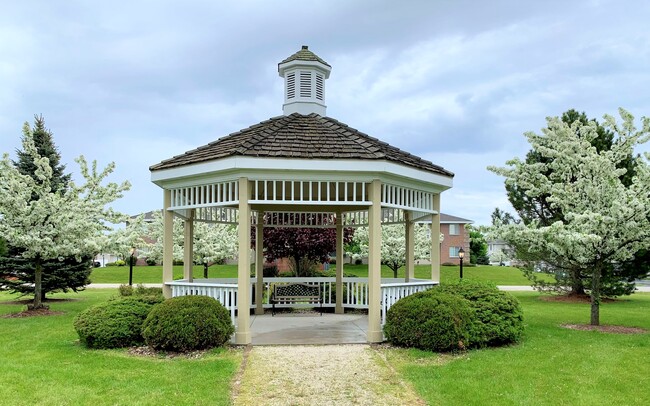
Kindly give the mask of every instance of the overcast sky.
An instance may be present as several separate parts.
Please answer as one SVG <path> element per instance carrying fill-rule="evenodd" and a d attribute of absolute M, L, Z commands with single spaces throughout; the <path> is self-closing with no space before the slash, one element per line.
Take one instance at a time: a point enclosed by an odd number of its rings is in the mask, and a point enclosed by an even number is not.
<path fill-rule="evenodd" d="M 130 180 L 134 187 L 113 207 L 131 215 L 162 207 L 162 191 L 150 182 L 150 165 L 282 113 L 282 80 L 277 74 L 277 63 L 306 45 L 333 67 L 327 88 L 328 115 L 370 135 L 440 165 L 455 173 L 454 188 L 442 194 L 442 211 L 488 225 L 493 208 L 511 209 L 504 193 L 503 180 L 485 169 L 489 165 L 503 165 L 510 157 L 523 156 L 528 149 L 523 133 L 544 128 L 545 118 L 575 108 L 596 119 L 623 106 L 637 118 L 650 115 L 650 1 L 440 1 L 160 1 L 2 1 L 0 16 L 0 152 L 13 152 L 20 146 L 21 124 L 42 113 L 69 171 L 78 171 L 73 159 L 82 154 L 101 163 L 117 162 L 112 181 Z"/>

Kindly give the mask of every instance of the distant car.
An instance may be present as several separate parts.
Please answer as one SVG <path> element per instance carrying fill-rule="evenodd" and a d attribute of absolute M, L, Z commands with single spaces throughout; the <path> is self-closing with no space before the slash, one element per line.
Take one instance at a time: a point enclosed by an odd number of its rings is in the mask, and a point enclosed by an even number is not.
<path fill-rule="evenodd" d="M 93 265 L 95 268 L 100 267 L 101 267 L 101 263 L 99 261 L 95 261 L 94 260 Z"/>

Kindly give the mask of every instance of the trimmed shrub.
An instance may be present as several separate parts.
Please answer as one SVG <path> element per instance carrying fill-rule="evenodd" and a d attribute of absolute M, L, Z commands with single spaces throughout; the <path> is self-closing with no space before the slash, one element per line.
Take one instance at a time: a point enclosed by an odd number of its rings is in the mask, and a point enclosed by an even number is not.
<path fill-rule="evenodd" d="M 148 266 L 155 266 L 156 264 L 156 260 L 152 258 L 147 258 L 146 261 L 145 261 Z"/>
<path fill-rule="evenodd" d="M 142 334 L 147 344 L 154 349 L 169 351 L 183 352 L 220 346 L 227 342 L 234 331 L 228 310 L 213 298 L 205 296 L 182 296 L 166 300 L 153 308 L 142 326 Z"/>
<path fill-rule="evenodd" d="M 76 316 L 74 320 L 74 326 L 82 344 L 89 348 L 96 348 L 101 349 L 126 347 L 143 343 L 143 338 L 140 333 L 142 325 L 153 305 L 129 298 L 124 298 L 106 302 L 90 307 Z"/>
<path fill-rule="evenodd" d="M 125 284 L 121 284 L 118 289 L 119 295 L 121 297 L 128 297 L 133 296 L 134 292 L 133 286 Z"/>
<path fill-rule="evenodd" d="M 146 296 L 154 296 L 159 295 L 162 297 L 163 293 L 162 288 L 156 287 L 146 287 L 142 284 L 138 284 L 135 289 L 135 295 Z"/>
<path fill-rule="evenodd" d="M 388 310 L 384 332 L 388 340 L 396 345 L 434 351 L 449 351 L 460 350 L 466 347 L 469 335 L 468 331 L 472 321 L 473 313 L 467 300 L 460 297 L 436 291 L 420 292 L 399 300 Z"/>
<path fill-rule="evenodd" d="M 497 346 L 518 342 L 521 338 L 524 330 L 523 313 L 521 306 L 518 300 L 507 292 L 500 291 L 495 285 L 487 283 L 464 279 L 457 282 L 443 284 L 431 290 L 444 293 L 460 296 L 468 300 L 474 311 L 475 316 L 470 329 L 469 346 L 474 347 Z"/>

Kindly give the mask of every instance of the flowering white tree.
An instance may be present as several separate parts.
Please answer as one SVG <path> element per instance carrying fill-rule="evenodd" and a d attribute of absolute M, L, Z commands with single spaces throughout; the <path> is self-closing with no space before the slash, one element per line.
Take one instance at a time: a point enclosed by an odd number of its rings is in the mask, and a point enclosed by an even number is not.
<path fill-rule="evenodd" d="M 212 262 L 219 262 L 234 257 L 237 253 L 238 247 L 237 228 L 226 224 L 216 224 L 200 222 L 195 222 L 193 243 L 194 253 L 194 261 L 203 263 Z M 147 236 L 151 238 L 152 242 L 146 246 L 147 257 L 162 262 L 163 240 L 163 217 L 160 211 L 153 214 L 153 221 L 145 225 Z M 174 217 L 173 228 L 173 259 L 179 261 L 183 260 L 184 231 L 183 220 Z"/>
<path fill-rule="evenodd" d="M 502 264 L 510 260 L 510 256 L 503 250 L 502 249 L 498 249 L 490 254 L 490 261 Z"/>
<path fill-rule="evenodd" d="M 395 279 L 400 267 L 405 266 L 406 260 L 405 226 L 397 224 L 382 225 L 381 263 L 389 267 L 393 271 Z M 430 259 L 430 253 L 431 241 L 429 224 L 415 224 L 414 235 L 414 259 Z M 368 255 L 368 243 L 369 239 L 367 227 L 360 227 L 356 229 L 352 240 L 357 243 L 360 249 L 360 253 L 363 257 Z M 440 234 L 440 242 L 444 238 L 443 234 Z"/>
<path fill-rule="evenodd" d="M 120 185 L 113 183 L 101 185 L 114 168 L 114 163 L 109 164 L 103 171 L 98 172 L 96 160 L 90 169 L 83 156 L 76 159 L 85 183 L 79 186 L 71 181 L 67 189 L 52 192 L 51 184 L 53 177 L 53 172 L 48 159 L 39 155 L 31 136 L 29 126 L 26 122 L 23 131 L 26 135 L 23 139 L 23 151 L 32 156 L 37 180 L 28 175 L 21 174 L 5 153 L 0 163 L 0 232 L 12 246 L 23 249 L 22 257 L 33 260 L 35 271 L 34 301 L 32 308 L 42 308 L 41 296 L 43 270 L 42 263 L 43 259 L 71 256 L 93 255 L 100 251 L 103 238 L 103 233 L 106 229 L 104 222 L 118 223 L 124 219 L 123 215 L 112 210 L 108 204 L 121 197 L 123 192 L 131 187 L 127 181 Z"/>
<path fill-rule="evenodd" d="M 130 219 L 126 227 L 113 230 L 111 233 L 106 236 L 106 242 L 104 251 L 114 253 L 120 258 L 125 261 L 130 257 L 132 248 L 135 248 L 145 253 L 148 245 L 144 239 L 146 233 L 144 217 L 145 216 L 141 215 Z"/>
<path fill-rule="evenodd" d="M 620 177 L 627 171 L 619 163 L 635 153 L 635 148 L 650 139 L 650 119 L 643 118 L 643 128 L 639 131 L 635 128 L 633 115 L 620 108 L 621 124 L 606 114 L 604 126 L 617 135 L 611 149 L 598 152 L 590 142 L 596 135 L 596 124 L 575 122 L 570 126 L 557 117 L 547 119 L 549 127 L 542 130 L 544 134 L 525 133 L 532 147 L 544 157 L 544 162 L 527 163 L 515 158 L 507 162 L 508 167 L 490 167 L 489 170 L 506 177 L 506 184 L 520 184 L 531 198 L 545 194 L 549 203 L 564 214 L 565 219 L 545 226 L 536 221 L 527 224 L 510 224 L 496 227 L 495 234 L 519 251 L 525 250 L 527 257 L 553 264 L 565 264 L 578 268 L 591 277 L 590 289 L 591 303 L 591 325 L 599 325 L 599 313 L 601 277 L 607 266 L 631 259 L 638 250 L 650 248 L 650 183 L 649 154 L 635 158 L 634 176 L 629 186 L 624 185 Z"/>

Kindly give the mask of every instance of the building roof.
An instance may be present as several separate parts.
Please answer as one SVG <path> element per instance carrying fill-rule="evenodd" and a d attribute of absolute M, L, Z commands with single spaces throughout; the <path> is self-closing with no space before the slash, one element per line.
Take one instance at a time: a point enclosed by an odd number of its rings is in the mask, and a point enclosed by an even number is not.
<path fill-rule="evenodd" d="M 309 46 L 303 45 L 301 49 L 297 52 L 282 61 L 277 65 L 279 65 L 296 60 L 305 61 L 316 61 L 321 63 L 329 67 L 331 67 L 329 64 L 308 49 Z"/>
<path fill-rule="evenodd" d="M 452 223 L 469 224 L 473 223 L 473 221 L 468 219 L 461 218 L 456 216 L 449 215 L 444 213 L 440 213 L 440 222 L 443 223 Z"/>
<path fill-rule="evenodd" d="M 453 173 L 443 168 L 367 135 L 334 119 L 315 114 L 303 115 L 295 113 L 290 115 L 275 117 L 229 135 L 196 149 L 163 161 L 150 167 L 151 172 L 235 156 L 242 156 L 266 158 L 301 159 L 341 159 L 364 160 L 384 160 L 453 178 Z"/>

